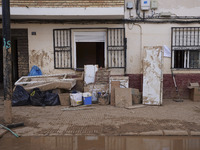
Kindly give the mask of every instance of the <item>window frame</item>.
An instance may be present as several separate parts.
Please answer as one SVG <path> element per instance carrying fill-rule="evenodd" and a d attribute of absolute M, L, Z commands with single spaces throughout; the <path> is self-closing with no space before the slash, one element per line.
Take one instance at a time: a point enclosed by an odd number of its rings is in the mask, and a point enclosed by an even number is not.
<path fill-rule="evenodd" d="M 75 65 L 72 63 L 74 60 L 74 58 L 72 56 L 72 38 L 75 38 L 71 36 L 74 35 L 71 33 L 75 33 L 77 29 L 78 31 L 76 32 L 81 32 L 81 29 L 84 33 L 85 31 L 83 30 L 89 30 L 91 29 L 91 31 L 98 31 L 100 29 L 100 30 L 105 29 L 107 33 L 106 34 L 106 40 L 105 45 L 107 49 L 106 48 L 105 54 L 107 54 L 107 57 L 104 58 L 108 61 L 106 61 L 105 68 L 111 69 L 120 68 L 125 70 L 126 72 L 126 63 L 127 44 L 127 40 L 125 36 L 125 28 L 121 27 L 122 28 L 118 27 L 120 28 L 74 28 L 58 29 L 53 29 L 53 39 L 54 57 L 54 68 L 57 69 L 73 69 L 72 64 Z M 56 41 L 55 32 L 58 31 L 63 31 L 61 30 L 66 30 L 70 32 L 70 43 L 69 50 L 68 50 L 70 53 L 70 65 L 67 67 L 60 67 L 56 65 L 56 62 L 60 60 L 56 60 Z M 117 33 L 117 36 L 118 36 L 118 31 L 118 30 L 122 30 L 123 35 L 121 35 L 123 38 L 123 45 L 117 46 L 119 45 L 109 45 L 109 31 L 112 31 Z M 123 58 L 117 58 L 117 60 L 119 59 L 123 60 L 123 65 L 115 65 L 109 64 L 109 53 L 113 52 L 112 51 L 115 53 L 117 51 L 121 51 L 125 54 L 123 54 Z M 117 48 L 120 47 L 122 48 L 120 50 L 116 49 L 115 48 Z M 115 50 L 111 50 L 109 49 L 114 47 L 114 49 Z M 119 38 L 117 37 L 116 36 L 116 40 Z"/>
<path fill-rule="evenodd" d="M 174 69 L 200 69 L 200 62 L 198 66 L 199 67 L 190 67 L 190 60 L 191 62 L 190 53 L 192 51 L 199 51 L 200 54 L 200 27 L 172 27 L 171 30 L 171 52 L 172 50 L 171 57 L 171 68 Z M 177 52 L 178 51 L 182 51 L 184 54 L 184 58 L 183 56 L 184 61 L 183 64 L 181 64 L 178 66 L 183 65 L 183 67 L 176 67 L 175 64 L 175 52 Z M 200 55 L 199 57 L 199 62 L 200 60 Z"/>

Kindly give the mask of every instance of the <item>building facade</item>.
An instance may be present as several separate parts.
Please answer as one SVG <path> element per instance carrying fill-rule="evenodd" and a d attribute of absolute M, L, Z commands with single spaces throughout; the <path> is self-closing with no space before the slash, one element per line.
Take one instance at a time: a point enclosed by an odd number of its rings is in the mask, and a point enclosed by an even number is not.
<path fill-rule="evenodd" d="M 84 64 L 97 64 L 101 67 L 111 69 L 111 75 L 122 75 L 129 76 L 129 87 L 138 88 L 142 91 L 143 66 L 144 50 L 144 46 L 165 46 L 166 50 L 169 54 L 164 55 L 163 62 L 163 92 L 164 98 L 172 98 L 177 95 L 172 78 L 171 71 L 175 74 L 176 81 L 182 98 L 189 98 L 189 91 L 187 87 L 190 82 L 200 82 L 199 70 L 200 66 L 199 58 L 200 42 L 199 28 L 200 18 L 200 1 L 196 0 L 188 1 L 178 0 L 174 1 L 154 0 L 115 0 L 111 1 L 107 0 L 61 0 L 57 1 L 49 0 L 26 0 L 24 1 L 10 0 L 11 22 L 12 33 L 11 31 L 12 42 L 14 82 L 19 77 L 27 75 L 31 67 L 35 65 L 41 68 L 43 74 L 50 74 L 69 73 L 83 68 Z M 0 60 L 2 65 L 2 55 L 0 55 Z M 4 70 L 0 70 L 1 74 Z"/>

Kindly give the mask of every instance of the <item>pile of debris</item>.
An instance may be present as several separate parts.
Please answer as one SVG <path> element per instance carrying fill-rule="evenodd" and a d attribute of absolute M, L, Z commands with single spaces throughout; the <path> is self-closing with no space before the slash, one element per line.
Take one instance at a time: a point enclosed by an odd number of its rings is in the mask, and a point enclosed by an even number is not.
<path fill-rule="evenodd" d="M 15 84 L 16 86 L 13 94 L 12 105 L 15 106 L 29 105 L 38 106 L 52 106 L 56 105 L 69 106 L 89 105 L 93 104 L 106 105 L 110 105 L 118 107 L 129 107 L 135 104 L 141 103 L 141 94 L 138 89 L 128 88 L 129 84 L 129 78 L 126 76 L 111 76 L 109 70 L 102 68 L 98 68 L 98 65 L 84 65 L 84 74 L 81 72 L 77 72 L 73 74 L 46 75 L 21 77 Z"/>

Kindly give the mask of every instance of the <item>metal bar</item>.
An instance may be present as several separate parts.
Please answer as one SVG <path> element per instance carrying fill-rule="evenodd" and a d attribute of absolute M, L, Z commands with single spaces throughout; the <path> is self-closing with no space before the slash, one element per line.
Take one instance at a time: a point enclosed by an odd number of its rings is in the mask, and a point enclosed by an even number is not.
<path fill-rule="evenodd" d="M 188 51 L 187 64 L 187 68 L 190 68 L 189 63 L 190 58 L 189 53 L 191 52 Z"/>
<path fill-rule="evenodd" d="M 176 27 L 175 30 L 175 46 L 177 46 L 176 41 Z"/>
<path fill-rule="evenodd" d="M 192 36 L 192 32 L 190 28 L 190 45 L 191 47 Z"/>
<path fill-rule="evenodd" d="M 182 42 L 182 46 L 184 46 L 184 36 L 185 32 L 184 31 L 184 27 L 183 30 L 183 37 Z"/>
<path fill-rule="evenodd" d="M 172 64 L 172 68 L 174 68 L 174 51 L 172 51 L 172 58 L 171 62 Z"/>
<path fill-rule="evenodd" d="M 188 28 L 186 28 L 186 46 L 188 46 Z"/>
<path fill-rule="evenodd" d="M 57 52 L 62 52 L 69 51 L 71 50 L 54 50 Z"/>
<path fill-rule="evenodd" d="M 71 40 L 71 29 L 69 30 L 70 42 L 70 50 L 71 48 L 70 55 L 70 68 L 72 68 L 72 53 Z"/>
<path fill-rule="evenodd" d="M 119 46 L 119 40 L 118 42 L 119 38 L 118 31 L 120 29 L 116 29 L 117 31 L 117 46 Z"/>
<path fill-rule="evenodd" d="M 57 54 L 56 57 L 56 67 L 59 68 L 59 66 L 58 63 L 59 65 L 58 58 L 58 53 L 55 54 Z M 58 31 L 56 31 L 56 33 L 57 45 L 58 47 Z"/>
<path fill-rule="evenodd" d="M 62 43 L 62 34 L 63 30 L 60 30 L 60 46 L 62 47 L 63 46 Z M 62 56 L 62 52 L 60 52 L 60 57 L 61 61 L 60 59 L 61 65 L 61 67 L 63 67 L 62 64 L 63 61 L 62 58 L 63 60 Z"/>
<path fill-rule="evenodd" d="M 53 40 L 54 52 L 54 70 L 56 68 L 55 63 L 56 62 L 55 59 L 55 30 L 53 30 Z"/>
<path fill-rule="evenodd" d="M 196 39 L 195 34 L 195 27 L 194 30 L 194 47 L 196 44 L 195 43 Z"/>
<path fill-rule="evenodd" d="M 107 29 L 107 66 L 104 67 L 109 67 L 109 61 L 108 56 L 109 58 L 108 52 L 108 48 L 109 42 L 110 42 L 108 37 L 109 33 L 109 29 Z"/>
<path fill-rule="evenodd" d="M 126 70 L 127 60 L 127 38 L 125 38 L 125 31 L 124 32 L 124 39 L 125 39 L 124 46 L 125 44 L 124 48 L 125 46 L 124 52 L 124 56 L 125 54 L 124 58 L 125 60 L 124 61 L 125 65 L 124 63 L 125 72 L 126 74 Z"/>
<path fill-rule="evenodd" d="M 63 46 L 65 46 L 65 31 L 67 30 L 63 30 Z M 66 59 L 65 61 L 65 50 L 64 53 L 64 68 L 66 66 L 65 63 Z"/>
<path fill-rule="evenodd" d="M 171 68 L 174 68 L 174 63 L 173 65 L 174 58 L 174 54 L 173 51 L 174 53 L 173 48 L 173 41 L 174 43 L 173 38 L 173 34 L 174 36 L 173 32 L 173 28 L 171 28 L 171 51 L 172 49 L 171 58 L 172 58 L 171 61 Z"/>
<path fill-rule="evenodd" d="M 180 38 L 181 28 L 179 28 L 179 38 L 178 36 L 179 40 L 179 45 L 181 45 L 180 42 Z"/>
<path fill-rule="evenodd" d="M 198 51 L 199 55 L 198 59 L 200 60 L 200 51 Z M 200 62 L 199 60 L 198 67 L 199 69 L 200 66 Z"/>
<path fill-rule="evenodd" d="M 111 35 L 110 35 L 112 42 L 111 44 L 113 45 L 113 29 L 111 29 Z M 112 52 L 110 52 L 110 61 L 111 59 L 110 63 L 110 67 L 112 67 Z"/>
<path fill-rule="evenodd" d="M 199 27 L 198 30 L 198 44 L 196 45 L 199 45 Z"/>

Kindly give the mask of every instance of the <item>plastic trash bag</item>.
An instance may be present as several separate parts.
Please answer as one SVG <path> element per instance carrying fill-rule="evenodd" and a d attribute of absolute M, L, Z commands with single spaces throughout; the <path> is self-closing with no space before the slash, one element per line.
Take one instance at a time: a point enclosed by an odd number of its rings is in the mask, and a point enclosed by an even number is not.
<path fill-rule="evenodd" d="M 29 93 L 21 86 L 17 85 L 13 93 L 12 98 L 12 106 L 21 106 L 28 105 L 30 104 Z"/>
<path fill-rule="evenodd" d="M 45 94 L 44 92 L 41 92 L 39 88 L 36 88 L 32 90 L 30 94 L 30 97 L 31 105 L 36 106 L 44 106 Z"/>
<path fill-rule="evenodd" d="M 35 76 L 42 75 L 42 73 L 41 69 L 37 66 L 34 65 L 31 69 L 31 70 L 28 75 L 29 76 Z"/>
<path fill-rule="evenodd" d="M 58 94 L 49 92 L 48 90 L 46 93 L 45 91 L 45 96 L 44 105 L 49 106 L 61 105 L 60 104 L 60 102 Z"/>

